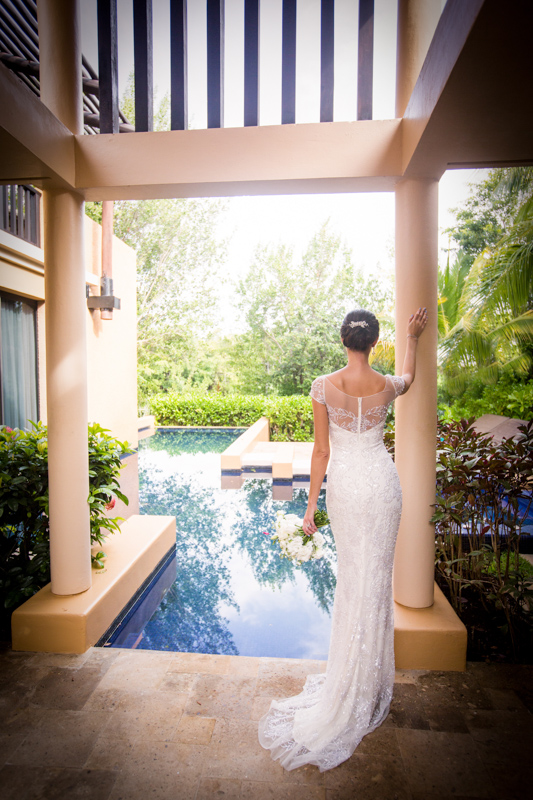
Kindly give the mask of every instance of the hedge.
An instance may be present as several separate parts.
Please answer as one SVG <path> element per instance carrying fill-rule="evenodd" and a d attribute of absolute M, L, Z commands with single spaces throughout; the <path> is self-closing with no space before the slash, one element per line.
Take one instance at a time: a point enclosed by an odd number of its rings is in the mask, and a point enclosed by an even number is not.
<path fill-rule="evenodd" d="M 311 398 L 299 395 L 269 397 L 261 395 L 179 394 L 170 393 L 157 395 L 151 398 L 150 407 L 158 425 L 249 427 L 262 416 L 266 416 L 270 419 L 271 441 L 313 441 L 313 418 Z"/>

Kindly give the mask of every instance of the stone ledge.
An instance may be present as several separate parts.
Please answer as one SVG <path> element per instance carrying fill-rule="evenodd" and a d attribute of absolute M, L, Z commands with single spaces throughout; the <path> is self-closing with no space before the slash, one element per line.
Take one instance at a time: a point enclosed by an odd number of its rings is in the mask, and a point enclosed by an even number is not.
<path fill-rule="evenodd" d="M 109 537 L 104 546 L 107 557 L 105 570 L 93 572 L 92 586 L 86 591 L 75 595 L 61 596 L 52 594 L 50 583 L 14 611 L 12 618 L 13 650 L 65 653 L 83 653 L 98 641 L 167 552 L 175 543 L 175 518 L 170 516 L 145 516 L 133 515 L 121 525 L 121 532 Z"/>
<path fill-rule="evenodd" d="M 439 587 L 435 584 L 434 604 L 430 607 L 419 609 L 409 608 L 394 602 L 395 646 L 396 669 L 441 670 L 465 671 L 466 666 L 467 631 L 464 625 L 455 613 Z"/>
<path fill-rule="evenodd" d="M 221 455 L 221 470 L 241 470 L 241 456 L 251 450 L 257 442 L 264 441 L 269 441 L 269 421 L 267 417 L 263 417 L 258 420 L 224 451 Z"/>

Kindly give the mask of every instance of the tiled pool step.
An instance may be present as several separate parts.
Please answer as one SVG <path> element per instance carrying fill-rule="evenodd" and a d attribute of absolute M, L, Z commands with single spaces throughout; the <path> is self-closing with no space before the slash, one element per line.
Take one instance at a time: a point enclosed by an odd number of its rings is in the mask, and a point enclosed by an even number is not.
<path fill-rule="evenodd" d="M 251 477 L 267 477 L 273 480 L 273 497 L 277 500 L 291 500 L 293 488 L 307 485 L 309 481 L 313 442 L 277 442 L 269 440 L 269 424 L 267 418 L 261 418 L 234 442 L 221 456 L 221 487 L 228 489 L 239 488 L 244 480 Z"/>

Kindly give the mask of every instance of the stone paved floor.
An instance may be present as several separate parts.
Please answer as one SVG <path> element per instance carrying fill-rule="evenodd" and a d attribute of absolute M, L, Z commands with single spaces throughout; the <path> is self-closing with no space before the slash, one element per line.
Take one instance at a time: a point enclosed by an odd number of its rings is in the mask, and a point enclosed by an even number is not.
<path fill-rule="evenodd" d="M 437 800 L 469 798 L 528 798 L 533 788 L 532 749 L 533 667 L 469 664 L 466 673 L 398 672 L 392 711 L 382 727 L 364 739 L 349 761 L 323 774 L 314 766 L 286 772 L 257 744 L 257 722 L 273 698 L 298 693 L 308 673 L 325 670 L 325 662 L 169 653 L 95 648 L 80 656 L 0 652 L 0 755 L 0 799 L 5 800 L 171 800 L 352 800 Z"/>

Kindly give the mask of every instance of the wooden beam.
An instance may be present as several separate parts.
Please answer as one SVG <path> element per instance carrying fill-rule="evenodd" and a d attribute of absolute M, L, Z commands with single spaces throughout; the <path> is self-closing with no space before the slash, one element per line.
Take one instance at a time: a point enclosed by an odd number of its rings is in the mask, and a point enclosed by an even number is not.
<path fill-rule="evenodd" d="M 101 130 L 101 118 L 99 114 L 95 114 L 87 112 L 84 112 L 84 125 L 94 128 L 99 128 L 101 133 L 105 132 Z M 127 132 L 125 133 L 135 132 L 135 127 L 128 123 L 119 122 L 119 130 L 118 132 L 122 133 Z"/>
<path fill-rule="evenodd" d="M 171 130 L 186 130 L 188 126 L 188 101 L 187 38 L 187 5 L 186 0 L 170 0 L 170 48 L 171 70 L 171 106 L 170 110 L 171 118 Z"/>
<path fill-rule="evenodd" d="M 207 0 L 207 122 L 208 128 L 221 128 L 224 124 L 224 11 L 224 0 Z"/>
<path fill-rule="evenodd" d="M 295 124 L 295 110 L 296 100 L 295 96 L 296 86 L 296 0 L 283 0 L 282 46 L 282 124 Z"/>
<path fill-rule="evenodd" d="M 358 96 L 357 100 L 358 110 L 357 116 L 358 120 L 371 120 L 373 111 L 373 61 L 374 39 L 374 0 L 359 0 L 359 25 L 358 48 Z"/>
<path fill-rule="evenodd" d="M 320 122 L 332 122 L 334 109 L 334 0 L 321 0 L 321 84 L 320 107 Z"/>
<path fill-rule="evenodd" d="M 259 0 L 245 0 L 245 18 L 244 23 L 245 27 L 244 40 L 244 126 L 257 126 L 259 122 Z"/>
<path fill-rule="evenodd" d="M 153 131 L 153 43 L 152 20 L 152 0 L 134 0 L 133 5 L 134 40 L 135 107 L 135 131 Z"/>
<path fill-rule="evenodd" d="M 118 58 L 117 35 L 117 0 L 97 0 L 98 38 L 100 105 L 101 133 L 119 133 L 118 86 Z"/>

